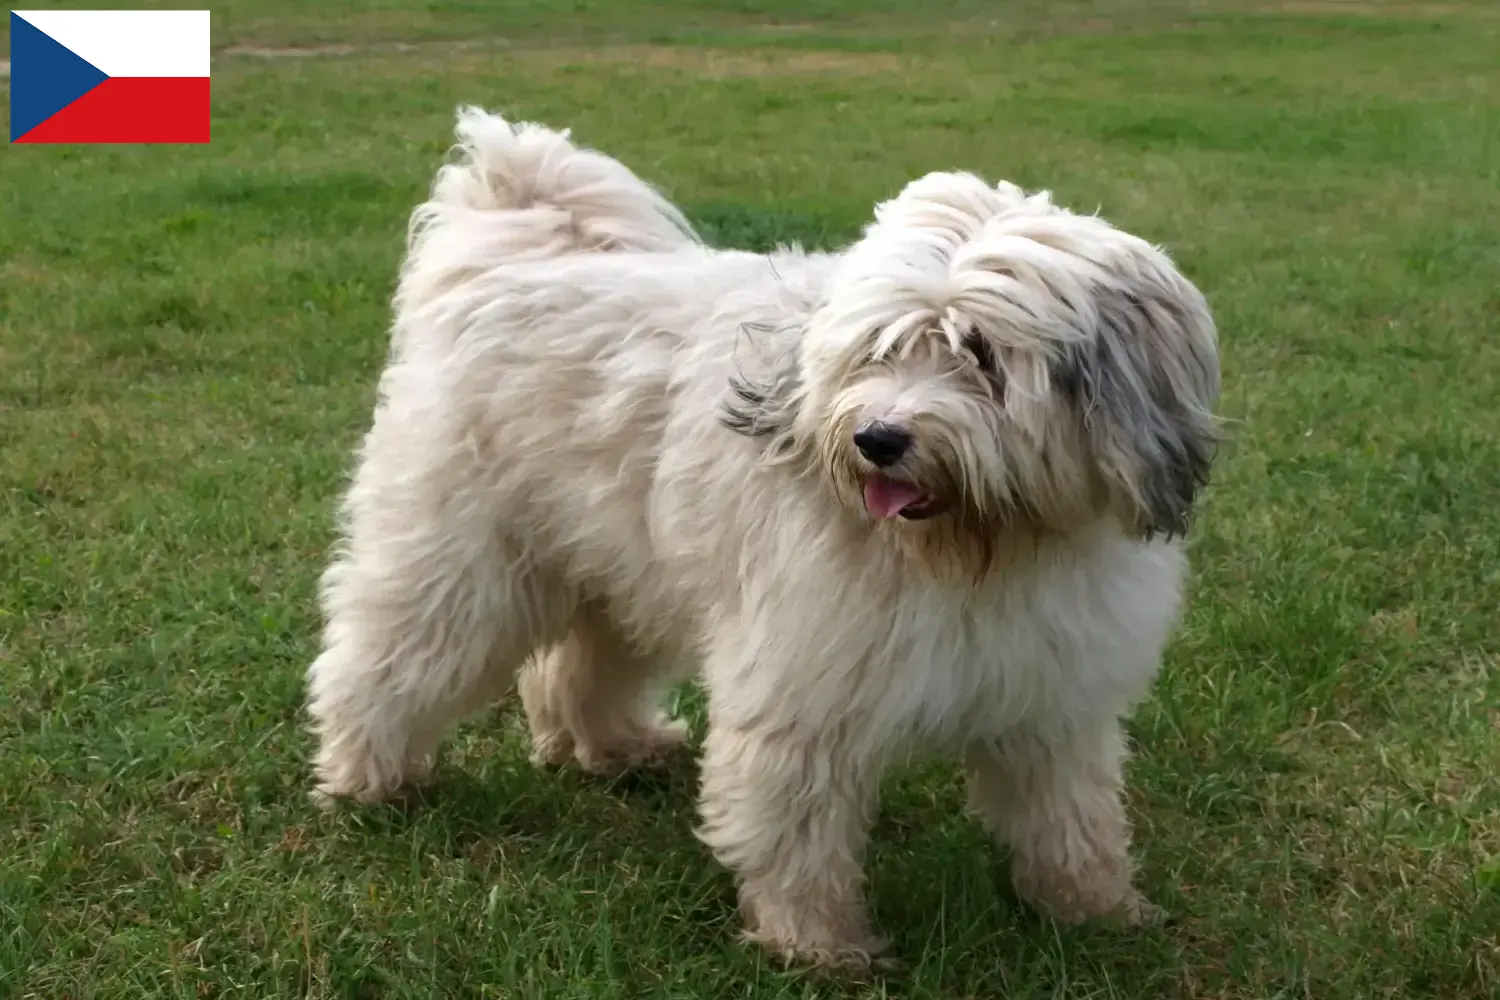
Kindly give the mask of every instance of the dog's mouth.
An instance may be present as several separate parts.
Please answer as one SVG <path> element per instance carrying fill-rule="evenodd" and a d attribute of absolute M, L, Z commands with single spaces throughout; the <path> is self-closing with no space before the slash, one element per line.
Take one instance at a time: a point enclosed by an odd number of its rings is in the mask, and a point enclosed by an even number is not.
<path fill-rule="evenodd" d="M 867 512 L 879 521 L 900 516 L 903 520 L 920 520 L 934 516 L 941 512 L 941 506 L 935 498 L 916 484 L 892 478 L 881 473 L 873 472 L 865 478 L 863 488 L 864 501 Z"/>

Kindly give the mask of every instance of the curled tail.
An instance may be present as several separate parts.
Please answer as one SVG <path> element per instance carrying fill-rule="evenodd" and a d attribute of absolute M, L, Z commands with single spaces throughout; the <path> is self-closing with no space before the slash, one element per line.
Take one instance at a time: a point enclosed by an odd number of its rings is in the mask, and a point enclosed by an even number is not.
<path fill-rule="evenodd" d="M 398 308 L 417 308 L 472 275 L 500 265 L 585 252 L 666 251 L 700 244 L 699 239 L 679 209 L 617 160 L 574 144 L 567 133 L 531 123 L 513 123 L 476 107 L 460 108 L 456 130 L 459 159 L 437 170 L 429 199 L 411 215 L 407 254 L 397 298 Z"/>

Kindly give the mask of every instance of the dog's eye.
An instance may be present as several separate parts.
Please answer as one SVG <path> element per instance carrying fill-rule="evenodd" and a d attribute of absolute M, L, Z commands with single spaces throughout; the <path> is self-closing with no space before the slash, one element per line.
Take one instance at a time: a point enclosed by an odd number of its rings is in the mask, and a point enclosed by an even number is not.
<path fill-rule="evenodd" d="M 993 373 L 995 369 L 995 360 L 988 342 L 976 332 L 971 332 L 962 339 L 962 346 L 974 359 L 979 368 L 988 373 Z"/>

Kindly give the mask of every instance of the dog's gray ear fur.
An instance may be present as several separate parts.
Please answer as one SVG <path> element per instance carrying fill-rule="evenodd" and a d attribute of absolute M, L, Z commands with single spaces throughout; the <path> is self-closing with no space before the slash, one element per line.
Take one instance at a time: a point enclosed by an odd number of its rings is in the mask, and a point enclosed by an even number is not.
<path fill-rule="evenodd" d="M 1074 397 L 1081 410 L 1089 444 L 1113 491 L 1134 509 L 1135 527 L 1143 537 L 1185 535 L 1199 491 L 1206 484 L 1220 435 L 1212 410 L 1221 386 L 1215 327 L 1201 293 L 1169 266 L 1164 269 L 1143 268 L 1121 283 L 1099 289 L 1095 299 L 1099 324 L 1093 339 L 1067 351 L 1054 374 L 1064 392 Z"/>
<path fill-rule="evenodd" d="M 766 439 L 768 454 L 780 456 L 793 451 L 796 443 L 793 431 L 801 401 L 801 382 L 795 351 L 790 351 L 753 375 L 741 370 L 729 380 L 729 392 L 720 412 L 720 422 L 730 430 L 747 437 Z"/>

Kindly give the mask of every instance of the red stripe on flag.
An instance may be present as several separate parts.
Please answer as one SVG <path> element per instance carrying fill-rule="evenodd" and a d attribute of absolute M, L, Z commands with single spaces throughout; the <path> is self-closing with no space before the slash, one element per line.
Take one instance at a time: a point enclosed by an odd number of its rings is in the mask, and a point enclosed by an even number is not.
<path fill-rule="evenodd" d="M 16 139 L 18 143 L 201 143 L 210 142 L 210 77 L 153 78 L 141 77 L 116 77 L 106 80 Z"/>

